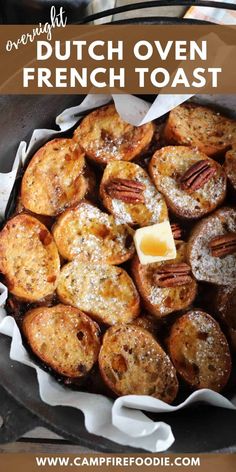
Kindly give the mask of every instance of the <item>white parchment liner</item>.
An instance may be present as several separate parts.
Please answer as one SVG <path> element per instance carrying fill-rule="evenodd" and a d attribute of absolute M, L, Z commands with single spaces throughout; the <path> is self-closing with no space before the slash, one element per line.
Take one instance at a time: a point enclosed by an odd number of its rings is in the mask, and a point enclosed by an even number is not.
<path fill-rule="evenodd" d="M 120 444 L 140 448 L 153 452 L 160 452 L 168 449 L 174 443 L 174 437 L 170 426 L 165 423 L 151 420 L 139 410 L 160 413 L 173 412 L 199 401 L 219 407 L 236 410 L 236 395 L 229 400 L 220 394 L 207 389 L 200 390 L 193 393 L 182 403 L 177 406 L 172 406 L 152 397 L 131 395 L 119 398 L 115 401 L 101 395 L 72 391 L 58 383 L 52 376 L 37 366 L 31 359 L 28 353 L 23 346 L 20 332 L 14 319 L 6 314 L 4 304 L 7 298 L 7 288 L 0 283 L 0 332 L 12 338 L 10 352 L 10 358 L 36 369 L 41 400 L 52 406 L 68 406 L 76 408 L 82 411 L 84 415 L 86 428 L 90 433 L 104 437 Z M 179 104 L 190 98 L 190 95 L 159 95 L 152 105 L 131 95 L 95 95 L 89 94 L 80 105 L 65 110 L 56 119 L 56 124 L 60 127 L 59 131 L 43 129 L 35 130 L 28 145 L 24 142 L 20 143 L 11 173 L 0 174 L 0 217 L 4 218 L 6 207 L 18 170 L 24 163 L 27 157 L 39 147 L 62 131 L 69 130 L 79 119 L 81 113 L 106 104 L 113 98 L 118 112 L 127 121 L 137 126 L 148 122 L 161 116 Z M 232 96 L 208 96 L 207 101 L 226 106 L 231 109 L 236 110 L 236 95 Z"/>

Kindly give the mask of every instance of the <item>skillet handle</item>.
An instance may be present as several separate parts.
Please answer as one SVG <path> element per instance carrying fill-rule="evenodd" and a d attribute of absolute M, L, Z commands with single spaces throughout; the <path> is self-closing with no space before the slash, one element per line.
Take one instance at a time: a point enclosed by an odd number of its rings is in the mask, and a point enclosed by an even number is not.
<path fill-rule="evenodd" d="M 36 416 L 31 413 L 9 396 L 9 394 L 0 386 L 0 444 L 6 444 L 17 440 L 22 437 L 25 433 L 31 430 L 37 426 L 41 426 L 40 420 Z"/>

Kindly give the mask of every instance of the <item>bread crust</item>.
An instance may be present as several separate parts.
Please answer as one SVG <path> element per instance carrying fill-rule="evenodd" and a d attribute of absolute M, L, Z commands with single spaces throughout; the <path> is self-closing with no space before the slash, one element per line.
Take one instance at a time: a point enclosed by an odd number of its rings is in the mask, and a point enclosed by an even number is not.
<path fill-rule="evenodd" d="M 159 319 L 164 319 L 173 312 L 184 310 L 188 308 L 193 302 L 197 294 L 197 284 L 193 276 L 191 283 L 175 287 L 159 287 L 155 284 L 154 277 L 156 270 L 161 268 L 163 265 L 184 262 L 186 262 L 186 244 L 181 241 L 176 242 L 177 252 L 177 256 L 175 260 L 171 260 L 159 263 L 155 263 L 143 265 L 139 261 L 138 256 L 135 256 L 132 262 L 132 274 L 145 307 L 152 315 Z"/>
<path fill-rule="evenodd" d="M 225 161 L 223 166 L 225 170 L 227 177 L 228 178 L 231 185 L 235 192 L 236 190 L 236 147 L 232 148 L 234 149 L 228 151 L 225 156 Z"/>
<path fill-rule="evenodd" d="M 137 127 L 131 125 L 122 120 L 116 110 L 114 105 L 112 104 L 100 108 L 88 114 L 82 121 L 74 133 L 74 140 L 80 144 L 89 158 L 100 164 L 105 164 L 113 160 L 120 160 L 129 161 L 140 155 L 150 145 L 154 132 L 154 125 L 150 123 Z"/>
<path fill-rule="evenodd" d="M 226 175 L 221 165 L 208 157 L 204 154 L 196 149 L 192 149 L 186 146 L 166 146 L 155 153 L 152 158 L 149 165 L 149 171 L 158 191 L 164 195 L 168 206 L 174 214 L 181 218 L 190 219 L 194 219 L 202 217 L 210 212 L 223 203 L 226 195 Z M 181 188 L 179 181 L 180 177 L 193 165 L 203 160 L 206 160 L 215 170 L 215 174 L 199 189 L 191 192 L 191 193 Z"/>
<path fill-rule="evenodd" d="M 25 314 L 23 321 L 22 329 L 27 341 L 35 355 L 41 359 L 45 364 L 61 375 L 72 378 L 84 377 L 91 369 L 97 360 L 100 347 L 99 335 L 100 331 L 98 325 L 86 315 L 76 308 L 60 304 L 52 307 L 43 307 L 32 309 Z"/>
<path fill-rule="evenodd" d="M 90 262 L 102 264 L 104 263 L 111 264 L 121 264 L 133 256 L 135 250 L 133 240 L 133 231 L 128 225 L 120 224 L 114 217 L 103 212 L 98 208 L 86 201 L 82 201 L 76 207 L 66 210 L 57 220 L 53 228 L 53 235 L 59 252 L 64 259 L 71 260 L 75 258 L 82 262 Z"/>
<path fill-rule="evenodd" d="M 116 394 L 120 396 L 133 394 L 138 395 L 149 395 L 159 399 L 168 403 L 172 402 L 176 396 L 178 389 L 178 382 L 175 370 L 169 358 L 155 339 L 149 332 L 140 327 L 132 325 L 118 325 L 108 329 L 105 334 L 99 356 L 99 368 L 104 381 L 111 390 Z"/>
<path fill-rule="evenodd" d="M 4 274 L 9 291 L 13 294 L 26 301 L 38 301 L 53 293 L 57 285 L 60 269 L 60 261 L 58 251 L 52 236 L 46 227 L 40 221 L 28 214 L 22 213 L 9 220 L 0 234 L 0 271 Z"/>
<path fill-rule="evenodd" d="M 232 146 L 232 144 L 236 142 L 236 121 L 226 117 L 208 107 L 201 106 L 191 103 L 186 103 L 180 105 L 172 110 L 169 115 L 164 131 L 164 138 L 168 143 L 173 144 L 185 145 L 197 148 L 209 156 L 217 156 L 223 153 Z"/>
<path fill-rule="evenodd" d="M 101 265 L 81 263 L 75 259 L 62 268 L 57 289 L 58 296 L 61 302 L 78 308 L 86 313 L 97 321 L 108 325 L 112 325 L 116 323 L 130 322 L 139 315 L 139 295 L 132 280 L 124 269 L 106 264 Z"/>
<path fill-rule="evenodd" d="M 231 346 L 234 351 L 236 351 L 236 287 L 226 286 L 219 286 L 214 288 L 214 303 L 213 301 L 215 312 L 218 317 L 223 323 L 226 329 Z"/>
<path fill-rule="evenodd" d="M 116 162 L 112 161 L 107 165 L 103 175 L 100 187 L 100 196 L 104 205 L 112 214 L 123 222 L 133 226 L 146 226 L 165 221 L 168 217 L 168 210 L 163 196 L 158 192 L 148 176 L 147 172 L 138 165 L 130 162 Z M 144 203 L 128 203 L 111 197 L 106 190 L 106 185 L 115 178 L 126 179 L 145 185 L 145 190 L 143 191 Z"/>
<path fill-rule="evenodd" d="M 195 310 L 187 313 L 174 322 L 171 328 L 168 343 L 170 357 L 179 375 L 194 389 L 208 388 L 218 392 L 224 388 L 228 381 L 231 370 L 231 359 L 227 341 L 218 324 L 211 316 L 204 312 L 199 310 Z"/>
<path fill-rule="evenodd" d="M 236 255 L 235 253 L 222 258 L 212 256 L 209 246 L 210 241 L 216 237 L 221 236 L 230 232 L 236 232 L 236 211 L 234 208 L 226 207 L 222 207 L 207 217 L 198 222 L 194 227 L 189 238 L 187 248 L 187 258 L 188 262 L 191 267 L 193 274 L 198 281 L 203 281 L 218 285 L 236 285 Z"/>
<path fill-rule="evenodd" d="M 158 321 L 158 319 L 149 313 L 147 312 L 143 312 L 131 323 L 134 325 L 140 327 L 146 330 L 151 333 L 154 337 L 156 336 L 160 328 L 160 324 Z"/>
<path fill-rule="evenodd" d="M 84 157 L 84 153 L 78 145 L 71 139 L 57 138 L 47 143 L 39 149 L 30 161 L 22 179 L 21 192 L 21 198 L 23 206 L 27 209 L 36 214 L 54 216 L 62 212 L 64 209 L 77 203 L 83 198 L 88 188 L 88 183 L 83 175 L 83 171 L 85 163 Z"/>

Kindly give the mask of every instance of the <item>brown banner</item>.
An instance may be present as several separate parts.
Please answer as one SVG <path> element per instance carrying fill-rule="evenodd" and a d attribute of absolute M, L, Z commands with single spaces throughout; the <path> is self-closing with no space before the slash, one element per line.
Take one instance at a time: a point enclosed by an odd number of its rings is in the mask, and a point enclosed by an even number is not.
<path fill-rule="evenodd" d="M 21 468 L 26 472 L 39 472 L 39 470 L 46 472 L 51 470 L 63 472 L 70 470 L 70 472 L 77 470 L 90 472 L 105 471 L 116 471 L 127 470 L 130 472 L 153 472 L 158 469 L 165 470 L 169 469 L 173 472 L 179 472 L 183 470 L 187 472 L 192 472 L 196 470 L 200 472 L 235 472 L 236 468 L 236 454 L 225 455 L 220 454 L 182 455 L 164 454 L 160 455 L 152 454 L 119 455 L 111 454 L 82 454 L 77 456 L 73 454 L 67 455 L 47 455 L 21 454 L 2 454 L 0 457 L 0 467 L 2 471 L 16 472 Z"/>
<path fill-rule="evenodd" d="M 83 26 L 70 25 L 49 30 L 42 26 L 28 25 L 4 26 L 0 26 L 0 51 L 1 63 L 0 94 L 63 94 L 86 93 L 93 89 L 93 93 L 201 93 L 236 93 L 236 26 L 203 25 L 195 26 L 186 25 L 182 26 L 129 25 Z"/>

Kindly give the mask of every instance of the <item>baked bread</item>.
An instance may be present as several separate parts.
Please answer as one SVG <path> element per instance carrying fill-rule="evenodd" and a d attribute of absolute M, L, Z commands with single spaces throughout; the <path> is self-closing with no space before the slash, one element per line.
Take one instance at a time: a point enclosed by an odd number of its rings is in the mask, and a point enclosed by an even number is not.
<path fill-rule="evenodd" d="M 54 241 L 52 236 L 46 227 L 38 220 L 30 215 L 22 213 L 9 220 L 0 234 L 0 271 L 4 274 L 8 288 L 11 293 L 24 300 L 31 302 L 39 300 L 53 293 L 56 288 L 60 271 L 60 264 L 59 255 Z"/>
<path fill-rule="evenodd" d="M 175 399 L 178 389 L 178 382 L 175 370 L 169 358 L 155 339 L 148 331 L 133 325 L 129 324 L 127 325 L 118 325 L 108 329 L 104 336 L 102 346 L 99 355 L 99 368 L 104 381 L 113 392 L 119 396 L 126 395 L 149 395 L 159 399 L 170 404 Z"/>
<path fill-rule="evenodd" d="M 67 210 L 61 214 L 53 228 L 53 235 L 60 254 L 64 259 L 71 260 L 75 258 L 82 262 L 90 262 L 102 264 L 119 264 L 129 259 L 134 254 L 133 231 L 127 225 L 121 224 L 114 217 L 103 212 L 98 208 L 86 201 L 82 201 L 75 207 Z"/>
<path fill-rule="evenodd" d="M 147 312 L 146 312 L 137 317 L 132 323 L 134 325 L 142 328 L 146 330 L 152 334 L 155 337 L 160 327 L 159 323 L 156 317 Z"/>
<path fill-rule="evenodd" d="M 163 319 L 172 312 L 183 310 L 189 307 L 195 299 L 197 292 L 197 283 L 191 275 L 191 269 L 186 263 L 186 244 L 182 241 L 176 241 L 177 257 L 173 260 L 142 265 L 136 255 L 132 262 L 132 274 L 146 309 L 153 315 L 159 319 Z"/>
<path fill-rule="evenodd" d="M 198 218 L 203 216 L 212 211 L 224 201 L 226 194 L 226 175 L 221 165 L 196 149 L 189 148 L 185 146 L 167 146 L 156 152 L 151 159 L 149 166 L 149 171 L 158 190 L 163 194 L 170 209 L 179 217 L 190 219 Z"/>
<path fill-rule="evenodd" d="M 235 352 L 236 350 L 236 287 L 226 286 L 219 286 L 214 288 L 214 295 L 212 298 L 214 305 L 215 312 L 219 318 L 223 323 L 225 327 L 232 347 Z"/>
<path fill-rule="evenodd" d="M 146 226 L 164 221 L 168 218 L 168 214 L 166 204 L 164 198 L 156 189 L 145 170 L 136 164 L 122 161 L 118 162 L 113 161 L 108 164 L 104 172 L 100 187 L 100 195 L 104 205 L 111 213 L 122 221 L 131 225 Z"/>
<path fill-rule="evenodd" d="M 164 131 L 164 137 L 167 142 L 173 144 L 187 145 L 198 149 L 209 156 L 215 156 L 224 153 L 227 149 L 231 148 L 232 144 L 236 142 L 236 121 L 226 117 L 210 108 L 204 106 L 200 106 L 192 103 L 184 103 L 173 109 L 170 113 Z"/>
<path fill-rule="evenodd" d="M 208 282 L 218 285 L 236 285 L 236 209 L 228 207 L 223 207 L 206 218 L 197 223 L 194 227 L 188 242 L 187 251 L 187 260 L 191 267 L 193 274 L 197 280 Z"/>
<path fill-rule="evenodd" d="M 169 353 L 172 361 L 179 375 L 194 389 L 208 388 L 218 392 L 224 388 L 228 381 L 231 370 L 231 359 L 227 341 L 218 324 L 212 317 L 203 311 L 193 310 L 184 315 L 175 321 L 171 328 L 168 340 Z"/>
<path fill-rule="evenodd" d="M 39 149 L 30 161 L 22 179 L 21 192 L 21 199 L 24 207 L 34 213 L 39 214 L 54 216 L 63 211 L 66 207 L 71 206 L 79 202 L 84 196 L 87 190 L 88 184 L 82 172 L 85 164 L 84 157 L 84 153 L 78 145 L 71 139 L 57 138 L 47 143 Z"/>
<path fill-rule="evenodd" d="M 57 289 L 58 297 L 62 303 L 68 304 L 76 307 L 88 314 L 97 321 L 108 325 L 112 325 L 116 323 L 129 322 L 133 320 L 139 313 L 139 296 L 132 280 L 124 269 L 106 264 L 101 265 L 95 264 L 82 263 L 75 259 L 62 268 Z"/>
<path fill-rule="evenodd" d="M 60 304 L 52 307 L 41 307 L 33 309 L 27 312 L 23 319 L 22 329 L 27 341 L 35 355 L 39 357 L 45 364 L 61 375 L 72 378 L 83 377 L 90 371 L 97 359 L 100 347 L 99 334 L 100 333 L 98 325 L 87 316 L 76 308 Z"/>
<path fill-rule="evenodd" d="M 137 127 L 131 125 L 122 120 L 116 110 L 114 105 L 112 104 L 100 108 L 90 113 L 85 117 L 77 128 L 74 133 L 74 140 L 80 144 L 88 157 L 94 161 L 101 164 L 105 164 L 112 160 L 120 160 L 129 161 L 138 156 L 147 149 L 152 139 L 154 131 L 154 125 L 150 123 Z"/>
<path fill-rule="evenodd" d="M 232 148 L 234 149 L 228 151 L 225 156 L 225 161 L 224 166 L 223 166 L 232 188 L 236 191 L 236 147 Z"/>

